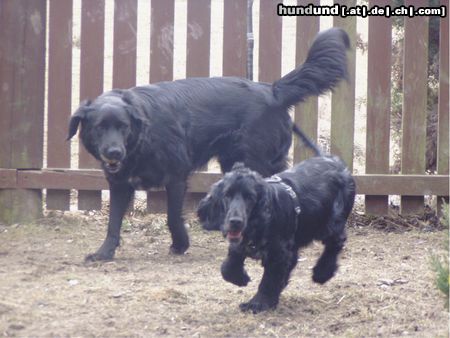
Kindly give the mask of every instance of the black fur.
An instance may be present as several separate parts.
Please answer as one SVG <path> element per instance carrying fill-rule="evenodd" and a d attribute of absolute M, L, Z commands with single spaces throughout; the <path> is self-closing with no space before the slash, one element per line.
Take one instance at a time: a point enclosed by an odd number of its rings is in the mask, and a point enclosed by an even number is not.
<path fill-rule="evenodd" d="M 317 95 L 335 86 L 339 80 L 347 77 L 346 52 L 348 45 L 348 36 L 341 29 L 331 29 L 318 35 L 312 46 L 305 64 L 273 84 L 258 83 L 235 77 L 211 78 L 195 78 L 132 88 L 128 90 L 112 90 L 101 95 L 92 101 L 84 102 L 72 117 L 69 126 L 68 140 L 75 135 L 81 123 L 80 137 L 87 150 L 101 162 L 110 186 L 111 200 L 107 237 L 98 251 L 88 256 L 87 260 L 105 260 L 112 259 L 120 238 L 120 228 L 124 214 L 136 188 L 166 187 L 168 196 L 168 223 L 172 238 L 171 252 L 182 254 L 189 248 L 189 241 L 182 217 L 182 205 L 188 175 L 194 170 L 203 166 L 213 157 L 217 157 L 223 172 L 230 171 L 234 163 L 240 161 L 265 177 L 285 169 L 287 154 L 291 143 L 293 124 L 288 113 L 289 106 L 303 100 L 310 95 Z"/>
<path fill-rule="evenodd" d="M 284 183 L 274 182 L 272 178 L 267 179 L 239 164 L 235 165 L 232 172 L 226 174 L 223 179 L 214 185 L 210 193 L 200 204 L 198 214 L 202 223 L 205 215 L 211 216 L 211 211 L 218 210 L 215 205 L 221 203 L 225 211 L 218 214 L 214 221 L 221 224 L 221 229 L 230 242 L 228 255 L 221 268 L 222 275 L 225 280 L 239 286 L 246 286 L 250 279 L 244 268 L 244 260 L 248 257 L 262 260 L 264 271 L 257 293 L 250 301 L 240 305 L 241 310 L 255 313 L 277 307 L 281 291 L 286 287 L 291 271 L 297 264 L 299 248 L 306 246 L 314 240 L 320 240 L 326 246 L 313 271 L 313 280 L 321 285 L 333 277 L 337 269 L 337 258 L 346 240 L 345 227 L 346 221 L 353 206 L 355 195 L 355 183 L 349 171 L 339 158 L 330 156 L 321 156 L 309 159 L 278 175 Z M 291 187 L 296 193 L 294 197 L 290 195 L 287 187 Z M 301 211 L 298 215 L 295 210 L 295 206 L 300 206 Z"/>

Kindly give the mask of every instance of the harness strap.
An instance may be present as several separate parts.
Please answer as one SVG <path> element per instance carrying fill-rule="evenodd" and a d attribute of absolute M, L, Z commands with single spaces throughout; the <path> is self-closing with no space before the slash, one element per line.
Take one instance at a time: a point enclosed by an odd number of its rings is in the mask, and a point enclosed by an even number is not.
<path fill-rule="evenodd" d="M 277 175 L 274 175 L 270 177 L 265 179 L 267 183 L 276 183 L 281 185 L 288 193 L 294 202 L 295 207 L 294 208 L 296 214 L 299 215 L 301 212 L 301 210 L 298 197 L 296 193 L 291 186 L 286 183 L 282 180 L 282 178 Z"/>

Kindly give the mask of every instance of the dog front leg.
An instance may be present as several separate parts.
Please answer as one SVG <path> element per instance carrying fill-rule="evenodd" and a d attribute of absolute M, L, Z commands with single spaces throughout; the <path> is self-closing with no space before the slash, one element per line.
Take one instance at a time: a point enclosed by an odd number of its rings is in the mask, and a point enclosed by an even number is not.
<path fill-rule="evenodd" d="M 87 256 L 85 261 L 104 261 L 113 259 L 116 249 L 120 242 L 120 230 L 123 218 L 131 200 L 134 192 L 134 190 L 129 184 L 114 184 L 110 183 L 110 199 L 109 220 L 108 224 L 107 235 L 101 247 L 94 253 Z"/>
<path fill-rule="evenodd" d="M 290 255 L 279 248 L 273 249 L 268 252 L 267 259 L 263 260 L 264 271 L 262 279 L 257 292 L 251 300 L 245 303 L 240 304 L 240 309 L 243 311 L 252 311 L 253 313 L 257 313 L 276 308 L 281 293 L 287 283 L 289 277 L 290 267 Z"/>
<path fill-rule="evenodd" d="M 172 182 L 166 185 L 168 209 L 168 225 L 172 239 L 172 244 L 170 248 L 170 253 L 181 255 L 189 248 L 189 239 L 182 215 L 183 204 L 186 188 L 186 183 L 182 180 L 177 182 Z"/>
<path fill-rule="evenodd" d="M 222 263 L 221 268 L 221 273 L 223 278 L 227 281 L 238 286 L 246 286 L 250 280 L 250 278 L 244 268 L 244 262 L 246 257 L 242 251 L 230 246 L 226 260 Z"/>

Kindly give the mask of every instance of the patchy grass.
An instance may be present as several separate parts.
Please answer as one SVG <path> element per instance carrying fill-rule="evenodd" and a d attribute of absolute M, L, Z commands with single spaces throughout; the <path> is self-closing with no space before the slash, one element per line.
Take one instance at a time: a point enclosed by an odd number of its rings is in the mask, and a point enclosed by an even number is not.
<path fill-rule="evenodd" d="M 255 292 L 263 271 L 258 262 L 247 260 L 247 267 L 252 280 L 247 288 L 239 288 L 223 281 L 218 270 L 226 252 L 227 244 L 219 233 L 207 233 L 194 221 L 190 222 L 191 247 L 186 255 L 180 257 L 167 254 L 170 240 L 163 216 L 128 217 L 125 230 L 122 234 L 122 245 L 116 253 L 116 261 L 84 265 L 84 256 L 98 247 L 103 239 L 107 217 L 101 213 L 74 214 L 52 213 L 36 224 L 22 224 L 9 227 L 0 226 L 0 336 L 206 336 L 283 336 L 306 337 L 344 336 L 349 337 L 372 336 L 448 336 L 448 321 L 440 293 L 434 286 L 434 273 L 430 270 L 429 255 L 444 253 L 441 245 L 444 231 L 428 219 L 406 221 L 395 217 L 374 219 L 355 213 L 350 220 L 348 241 L 340 260 L 340 269 L 336 277 L 322 287 L 311 282 L 311 270 L 322 248 L 321 244 L 315 244 L 301 252 L 299 264 L 293 273 L 290 284 L 283 293 L 277 310 L 256 315 L 240 313 L 238 303 L 249 299 Z"/>

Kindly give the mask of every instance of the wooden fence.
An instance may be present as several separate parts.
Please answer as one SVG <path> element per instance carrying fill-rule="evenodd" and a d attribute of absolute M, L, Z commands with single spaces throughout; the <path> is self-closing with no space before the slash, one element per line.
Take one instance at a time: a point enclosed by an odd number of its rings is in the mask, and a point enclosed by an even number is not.
<path fill-rule="evenodd" d="M 0 8 L 0 221 L 13 222 L 37 217 L 44 209 L 69 210 L 71 191 L 78 190 L 78 210 L 97 209 L 101 208 L 101 190 L 107 189 L 107 184 L 95 160 L 80 146 L 77 169 L 71 168 L 71 144 L 65 140 L 72 99 L 72 45 L 73 0 L 1 0 Z M 440 18 L 440 70 L 438 116 L 437 175 L 425 175 L 425 146 L 426 142 L 428 17 L 405 18 L 403 104 L 401 174 L 389 174 L 390 115 L 391 105 L 391 62 L 392 18 L 369 17 L 366 174 L 356 176 L 358 194 L 364 194 L 366 211 L 373 214 L 387 214 L 389 195 L 401 195 L 401 210 L 405 213 L 419 213 L 424 209 L 424 195 L 449 197 L 449 18 Z M 80 75 L 80 100 L 97 96 L 103 91 L 104 62 L 105 0 L 81 0 Z M 113 87 L 127 88 L 136 84 L 136 60 L 138 21 L 138 0 L 116 0 L 114 4 L 113 59 Z M 354 157 L 356 51 L 349 51 L 350 82 L 341 84 L 331 97 L 331 152 L 340 155 L 352 168 Z M 151 13 L 149 82 L 173 80 L 174 0 L 151 0 Z M 209 76 L 211 50 L 218 47 L 211 44 L 211 0 L 187 0 L 186 76 Z M 225 0 L 223 4 L 223 76 L 245 76 L 247 52 L 246 41 L 246 0 Z M 280 1 L 260 0 L 259 33 L 259 81 L 273 81 L 281 76 L 282 18 L 276 15 L 276 4 Z M 297 17 L 297 33 L 295 41 L 296 65 L 304 61 L 308 47 L 319 30 L 319 17 Z M 313 98 L 295 108 L 294 119 L 313 139 L 318 137 L 318 99 Z M 191 177 L 187 208 L 193 208 L 198 200 L 221 175 L 216 173 L 200 172 Z M 343 27 L 349 34 L 354 47 L 356 40 L 356 17 L 333 17 L 333 25 Z M 151 191 L 148 206 L 150 211 L 164 210 L 164 191 Z M 308 156 L 298 141 L 294 140 L 294 163 Z M 369 0 L 369 6 L 392 4 L 386 0 Z M 428 1 L 416 0 L 409 4 L 428 6 Z M 341 2 L 348 6 L 355 5 L 357 0 Z M 319 0 L 303 1 L 298 2 L 319 4 Z M 44 169 L 44 154 L 47 154 L 47 165 Z M 46 73 L 48 77 L 47 94 L 45 90 Z M 442 4 L 448 7 L 448 0 L 443 0 Z M 48 107 L 45 119 L 45 101 Z M 43 130 L 47 130 L 46 143 Z"/>

